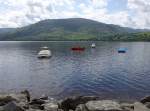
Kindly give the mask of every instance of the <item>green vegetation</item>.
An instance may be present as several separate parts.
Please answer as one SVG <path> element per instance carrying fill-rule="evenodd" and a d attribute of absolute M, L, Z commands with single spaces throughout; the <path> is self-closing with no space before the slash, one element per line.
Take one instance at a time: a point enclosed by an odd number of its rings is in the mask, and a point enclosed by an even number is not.
<path fill-rule="evenodd" d="M 125 34 L 120 34 L 112 36 L 113 40 L 116 41 L 116 40 L 119 41 L 150 41 L 150 32 L 141 32 L 137 33 Z"/>
<path fill-rule="evenodd" d="M 92 40 L 111 41 L 150 41 L 150 34 L 149 30 L 145 30 L 133 29 L 130 28 L 117 26 L 118 25 L 106 24 L 102 23 L 91 20 L 78 18 L 73 18 L 71 19 L 57 19 L 47 20 L 41 21 L 35 24 L 30 25 L 25 27 L 13 29 L 14 28 L 4 29 L 0 29 L 0 40 L 2 41 L 7 40 L 26 41 L 41 41 L 46 40 L 44 41 L 52 40 L 50 41 L 56 40 L 60 41 L 61 40 Z"/>

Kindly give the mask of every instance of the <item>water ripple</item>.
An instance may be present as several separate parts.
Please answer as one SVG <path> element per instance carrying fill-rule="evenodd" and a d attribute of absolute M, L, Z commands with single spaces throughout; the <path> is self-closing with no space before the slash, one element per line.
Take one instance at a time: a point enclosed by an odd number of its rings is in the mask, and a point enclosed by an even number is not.
<path fill-rule="evenodd" d="M 91 42 L 0 42 L 0 51 L 1 49 L 0 58 L 0 92 L 19 91 L 25 89 L 29 89 L 33 95 L 41 95 L 44 93 L 50 96 L 58 98 L 63 98 L 67 96 L 80 95 L 97 95 L 103 98 L 120 99 L 124 100 L 131 99 L 135 100 L 140 98 L 146 95 L 150 94 L 150 67 L 150 43 L 141 42 L 137 43 L 133 42 L 96 42 L 97 47 L 95 49 L 91 49 L 90 46 Z M 50 47 L 53 55 L 51 59 L 41 60 L 37 59 L 36 55 L 40 47 L 45 45 Z M 86 47 L 86 50 L 83 52 L 72 52 L 69 48 L 79 45 Z M 126 47 L 128 50 L 126 54 L 118 54 L 116 50 L 120 47 Z"/>

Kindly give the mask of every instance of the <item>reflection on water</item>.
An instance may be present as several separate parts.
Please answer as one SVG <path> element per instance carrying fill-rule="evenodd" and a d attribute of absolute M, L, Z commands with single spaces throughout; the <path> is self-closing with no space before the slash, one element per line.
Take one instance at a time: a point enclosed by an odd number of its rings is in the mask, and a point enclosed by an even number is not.
<path fill-rule="evenodd" d="M 90 48 L 91 42 L 0 42 L 0 92 L 10 92 L 19 91 L 25 89 L 29 89 L 34 96 L 42 95 L 43 93 L 56 98 L 63 98 L 67 96 L 80 95 L 97 95 L 102 98 L 106 98 L 128 100 L 129 98 L 134 100 L 142 97 L 146 95 L 150 94 L 150 43 L 142 42 L 124 42 L 96 42 L 96 49 Z M 52 51 L 52 55 L 53 55 L 51 59 L 43 59 L 41 60 L 37 58 L 37 53 L 41 46 L 48 46 Z M 83 52 L 73 52 L 69 49 L 74 46 L 79 46 L 79 45 L 84 47 L 87 49 Z M 117 49 L 121 47 L 127 47 L 127 53 L 123 54 L 118 54 Z"/>

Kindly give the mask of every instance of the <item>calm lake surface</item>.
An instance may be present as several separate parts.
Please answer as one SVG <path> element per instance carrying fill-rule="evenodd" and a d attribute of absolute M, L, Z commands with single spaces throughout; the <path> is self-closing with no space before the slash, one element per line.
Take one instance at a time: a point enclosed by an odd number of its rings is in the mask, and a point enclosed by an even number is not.
<path fill-rule="evenodd" d="M 70 96 L 79 95 L 95 95 L 99 96 L 103 99 L 108 99 L 135 100 L 140 98 L 146 95 L 150 95 L 150 42 L 96 42 L 97 47 L 94 49 L 90 48 L 91 42 L 0 42 L 0 93 L 11 92 L 15 92 L 27 89 L 31 91 L 32 95 L 37 96 L 44 94 L 54 97 L 58 99 Z M 48 59 L 38 59 L 37 54 L 41 46 L 48 46 L 52 51 L 52 58 Z M 78 45 L 86 47 L 85 51 L 80 53 L 78 52 L 73 52 L 69 49 L 73 46 L 78 46 Z M 123 47 L 128 48 L 127 53 L 123 54 L 118 54 L 117 49 Z"/>

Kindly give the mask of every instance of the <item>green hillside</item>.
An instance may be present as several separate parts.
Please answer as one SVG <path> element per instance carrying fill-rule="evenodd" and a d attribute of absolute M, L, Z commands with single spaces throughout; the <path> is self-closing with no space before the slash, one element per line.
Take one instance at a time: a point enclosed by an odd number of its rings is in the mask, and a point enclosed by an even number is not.
<path fill-rule="evenodd" d="M 0 41 L 9 40 L 28 41 L 32 41 L 53 40 L 100 40 L 107 41 L 109 40 L 114 41 L 118 41 L 120 40 L 125 41 L 129 40 L 138 41 L 145 41 L 149 40 L 149 33 L 143 33 L 147 30 L 137 30 L 125 27 L 121 27 L 116 25 L 108 24 L 106 24 L 91 20 L 79 18 L 73 18 L 69 19 L 52 19 L 41 21 L 37 23 L 25 27 L 13 29 L 6 30 L 8 29 L 0 29 L 0 32 L 2 31 L 4 33 L 0 33 Z"/>
<path fill-rule="evenodd" d="M 127 41 L 150 41 L 150 32 L 140 32 L 140 33 L 126 34 L 121 35 L 114 37 L 114 41 L 116 38 L 116 40 Z"/>

